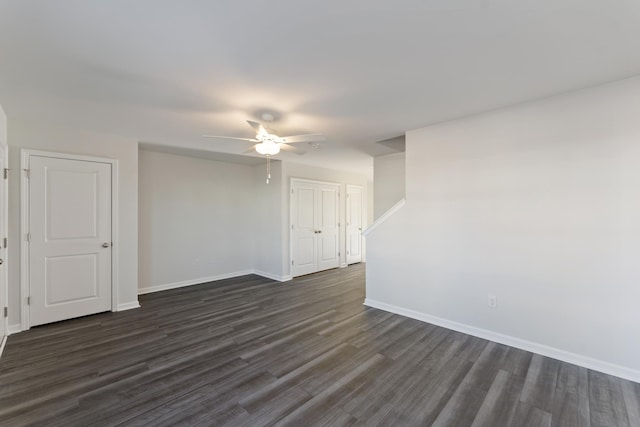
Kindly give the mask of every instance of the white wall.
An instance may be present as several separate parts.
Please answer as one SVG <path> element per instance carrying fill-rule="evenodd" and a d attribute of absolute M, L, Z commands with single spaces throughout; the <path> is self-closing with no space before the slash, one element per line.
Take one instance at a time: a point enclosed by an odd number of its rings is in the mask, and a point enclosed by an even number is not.
<path fill-rule="evenodd" d="M 377 157 L 374 158 L 374 194 L 373 198 L 374 208 L 373 214 L 374 220 L 378 218 L 405 196 L 405 152 L 391 154 Z"/>
<path fill-rule="evenodd" d="M 14 326 L 20 323 L 20 220 L 20 152 L 21 148 L 112 158 L 119 160 L 118 195 L 119 193 L 118 207 L 119 233 L 116 239 L 119 243 L 118 274 L 118 291 L 119 305 L 130 306 L 137 303 L 137 272 L 138 237 L 137 227 L 138 185 L 138 154 L 137 141 L 117 136 L 90 132 L 74 129 L 23 122 L 12 119 L 8 129 L 10 177 L 9 184 L 9 324 Z"/>
<path fill-rule="evenodd" d="M 340 244 L 340 266 L 346 266 L 346 243 L 345 232 L 346 204 L 346 184 L 358 185 L 362 187 L 363 195 L 363 228 L 367 226 L 370 215 L 369 209 L 368 196 L 369 183 L 366 176 L 345 171 L 323 168 L 318 168 L 290 162 L 283 162 L 282 210 L 282 228 L 283 232 L 282 239 L 282 267 L 283 275 L 290 277 L 290 192 L 290 184 L 291 178 L 300 178 L 341 184 L 340 211 L 340 218 L 342 238 Z M 363 240 L 363 262 L 366 258 L 366 246 Z"/>
<path fill-rule="evenodd" d="M 209 160 L 150 151 L 140 150 L 139 155 L 139 286 L 141 293 L 246 274 L 253 270 L 255 221 L 259 214 L 254 202 L 254 172 L 251 166 Z"/>
<path fill-rule="evenodd" d="M 640 381 L 640 248 L 640 78 L 636 78 L 418 130 L 407 133 L 406 207 L 368 237 L 367 303 L 422 318 L 620 376 Z M 498 308 L 487 308 L 487 294 L 497 295 Z"/>

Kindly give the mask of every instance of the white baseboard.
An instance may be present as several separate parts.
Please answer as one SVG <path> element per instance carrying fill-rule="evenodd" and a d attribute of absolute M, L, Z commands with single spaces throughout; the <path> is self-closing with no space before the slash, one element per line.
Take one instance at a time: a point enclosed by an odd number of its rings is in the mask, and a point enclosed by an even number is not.
<path fill-rule="evenodd" d="M 123 311 L 127 310 L 140 308 L 140 304 L 137 300 L 135 301 L 118 304 L 117 309 L 117 311 Z"/>
<path fill-rule="evenodd" d="M 2 356 L 7 340 L 8 336 L 14 334 L 21 332 L 22 330 L 21 324 L 11 324 L 13 325 L 8 325 L 7 328 L 6 334 L 2 339 L 0 343 L 0 357 Z"/>
<path fill-rule="evenodd" d="M 640 371 L 600 360 L 537 343 L 502 334 L 449 320 L 413 310 L 392 305 L 365 298 L 364 305 L 404 316 L 488 340 L 535 353 L 579 366 L 636 382 L 640 382 Z"/>
<path fill-rule="evenodd" d="M 262 271 L 258 270 L 254 270 L 252 273 L 260 276 L 274 280 L 281 282 L 283 282 L 292 280 L 292 276 L 290 275 L 286 275 L 284 276 L 280 275 L 276 275 Z"/>
<path fill-rule="evenodd" d="M 339 268 L 343 268 L 348 267 L 348 264 L 346 263 L 341 263 L 339 267 Z"/>
<path fill-rule="evenodd" d="M 253 273 L 253 270 L 245 270 L 241 271 L 211 276 L 188 280 L 145 287 L 138 289 L 138 294 L 144 294 L 179 288 L 189 286 L 220 280 L 251 274 Z"/>
<path fill-rule="evenodd" d="M 289 275 L 284 276 L 272 274 L 267 272 L 251 269 L 252 270 L 247 270 L 235 272 L 189 280 L 145 287 L 138 289 L 138 295 L 173 289 L 200 284 L 252 274 L 254 274 L 274 280 L 282 282 L 291 280 L 293 276 Z"/>
<path fill-rule="evenodd" d="M 22 332 L 22 325 L 18 323 L 19 324 L 12 324 L 8 325 L 7 334 L 8 335 L 16 334 L 17 333 Z"/>

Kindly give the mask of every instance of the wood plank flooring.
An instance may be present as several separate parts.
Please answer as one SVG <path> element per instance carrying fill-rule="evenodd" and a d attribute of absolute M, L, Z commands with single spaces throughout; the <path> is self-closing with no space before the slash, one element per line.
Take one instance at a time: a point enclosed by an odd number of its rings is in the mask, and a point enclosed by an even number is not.
<path fill-rule="evenodd" d="M 516 349 L 364 306 L 364 265 L 357 265 L 278 283 L 254 275 L 141 296 L 142 308 L 119 313 L 106 313 L 34 328 L 30 331 L 10 336 L 0 363 L 0 425 L 83 426 L 149 425 L 158 426 L 258 426 L 269 425 L 314 426 L 373 425 L 396 426 L 640 426 L 640 384 L 634 383 Z"/>

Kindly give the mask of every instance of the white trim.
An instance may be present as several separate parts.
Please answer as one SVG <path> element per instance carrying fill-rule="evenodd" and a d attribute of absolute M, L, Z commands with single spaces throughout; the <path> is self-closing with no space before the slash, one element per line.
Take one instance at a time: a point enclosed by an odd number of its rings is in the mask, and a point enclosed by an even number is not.
<path fill-rule="evenodd" d="M 293 278 L 289 275 L 285 276 L 273 274 L 253 269 L 246 270 L 195 279 L 152 286 L 137 289 L 139 295 L 157 292 L 184 287 L 196 285 L 232 278 L 255 274 L 263 277 L 281 282 L 289 281 Z"/>
<path fill-rule="evenodd" d="M 348 267 L 349 264 L 345 263 L 341 263 L 339 267 L 339 268 L 343 268 Z"/>
<path fill-rule="evenodd" d="M 4 335 L 0 344 L 0 358 L 1 358 L 8 336 L 9 335 Z"/>
<path fill-rule="evenodd" d="M 112 240 L 111 251 L 111 255 L 112 275 L 111 273 L 112 288 L 111 292 L 112 296 L 112 311 L 120 311 L 118 300 L 119 291 L 119 232 L 119 194 L 118 190 L 119 186 L 119 161 L 114 159 L 115 160 L 111 160 L 111 173 L 112 177 L 111 194 L 111 222 L 111 236 Z"/>
<path fill-rule="evenodd" d="M 188 280 L 144 287 L 138 289 L 138 293 L 139 295 L 184 287 L 201 284 L 209 282 L 231 278 L 246 275 L 253 274 L 253 270 L 244 270 L 242 271 L 234 272 Z"/>
<path fill-rule="evenodd" d="M 29 307 L 26 302 L 26 297 L 29 293 L 29 246 L 26 241 L 26 236 L 28 232 L 29 204 L 28 202 L 29 198 L 27 192 L 28 188 L 28 180 L 24 171 L 28 169 L 29 159 L 29 152 L 25 150 L 21 150 L 21 158 L 19 174 L 20 174 L 20 198 L 21 202 L 20 219 L 20 250 L 21 254 L 20 261 L 20 268 L 21 272 L 20 279 L 20 293 L 21 331 L 29 329 Z"/>
<path fill-rule="evenodd" d="M 293 188 L 292 183 L 294 180 L 297 181 L 308 183 L 322 184 L 329 185 L 337 185 L 341 186 L 344 185 L 343 183 L 330 181 L 315 180 L 313 179 L 305 178 L 293 177 L 294 176 L 290 177 L 290 190 Z"/>
<path fill-rule="evenodd" d="M 118 242 L 119 232 L 118 202 L 119 198 L 118 189 L 118 178 L 119 172 L 117 159 L 57 152 L 52 152 L 28 149 L 21 149 L 21 155 L 20 172 L 21 176 L 20 197 L 21 202 L 20 223 L 21 234 L 20 241 L 21 251 L 20 268 L 21 272 L 20 287 L 21 331 L 30 329 L 29 314 L 29 307 L 26 302 L 29 294 L 29 247 L 26 236 L 29 231 L 29 198 L 27 192 L 29 184 L 25 169 L 29 169 L 29 160 L 30 156 L 57 158 L 110 164 L 111 168 L 111 228 L 112 250 L 111 263 L 112 267 L 111 288 L 111 311 L 118 311 L 118 262 L 119 246 Z"/>
<path fill-rule="evenodd" d="M 21 324 L 17 323 L 18 324 L 13 324 L 9 325 L 7 331 L 7 335 L 12 335 L 23 331 L 21 327 Z"/>
<path fill-rule="evenodd" d="M 262 271 L 258 270 L 253 270 L 252 273 L 260 276 L 274 280 L 281 282 L 291 281 L 293 277 L 290 275 L 277 275 Z"/>
<path fill-rule="evenodd" d="M 140 304 L 137 300 L 132 302 L 122 303 L 117 305 L 117 311 L 125 311 L 127 310 L 140 308 Z"/>
<path fill-rule="evenodd" d="M 365 229 L 362 233 L 363 236 L 368 236 L 369 234 L 383 223 L 404 206 L 406 202 L 406 198 L 403 198 L 395 204 L 390 208 L 376 220 L 375 220 L 373 224 Z"/>
<path fill-rule="evenodd" d="M 2 255 L 4 267 L 0 271 L 2 277 L 3 289 L 0 290 L 3 294 L 1 299 L 4 303 L 4 307 L 9 307 L 8 287 L 9 287 L 8 273 L 10 264 L 8 247 L 3 249 Z M 2 184 L 4 193 L 4 205 L 0 207 L 3 211 L 2 215 L 4 219 L 4 222 L 0 230 L 0 241 L 3 237 L 8 239 L 9 235 L 8 230 L 8 224 L 9 218 L 8 214 L 9 196 L 9 178 L 7 175 L 7 179 L 0 178 L 4 180 Z M 3 164 L 7 171 L 9 171 L 9 147 L 5 140 L 0 140 L 0 144 L 3 150 Z M 4 323 L 5 339 L 8 334 L 8 317 L 3 317 L 2 322 Z M 2 348 L 0 348 L 0 357 L 2 353 Z M 0 109 L 0 114 L 3 114 L 1 107 Z M 0 173 L 5 173 L 5 171 L 0 171 Z M 2 138 L 5 135 L 0 135 Z M 4 340 L 2 345 L 4 347 Z"/>
<path fill-rule="evenodd" d="M 579 366 L 636 382 L 640 382 L 640 371 L 589 357 L 507 335 L 457 322 L 409 309 L 365 298 L 364 305 L 404 316 L 484 339 L 535 353 Z"/>

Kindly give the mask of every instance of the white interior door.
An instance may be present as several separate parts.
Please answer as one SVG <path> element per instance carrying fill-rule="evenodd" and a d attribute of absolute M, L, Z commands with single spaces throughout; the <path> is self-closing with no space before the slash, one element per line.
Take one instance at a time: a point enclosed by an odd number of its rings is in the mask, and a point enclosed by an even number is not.
<path fill-rule="evenodd" d="M 111 164 L 91 161 L 31 155 L 29 159 L 28 200 L 29 208 L 29 322 L 32 326 L 111 310 L 111 261 L 111 196 Z"/>
<path fill-rule="evenodd" d="M 292 276 L 298 276 L 332 268 L 339 267 L 339 193 L 340 189 L 338 184 L 332 184 L 298 180 L 292 180 L 291 215 Z"/>
<path fill-rule="evenodd" d="M 316 189 L 314 184 L 296 181 L 292 185 L 291 206 L 292 240 L 292 276 L 297 276 L 312 273 L 318 271 L 317 258 L 317 252 L 315 219 Z"/>
<path fill-rule="evenodd" d="M 318 184 L 316 190 L 316 228 L 318 232 L 317 236 L 318 258 L 317 262 L 318 266 L 317 271 L 335 268 L 339 266 L 339 194 L 339 186 L 332 184 Z"/>
<path fill-rule="evenodd" d="M 351 185 L 347 185 L 346 204 L 346 252 L 347 264 L 357 263 L 362 261 L 362 187 Z"/>

